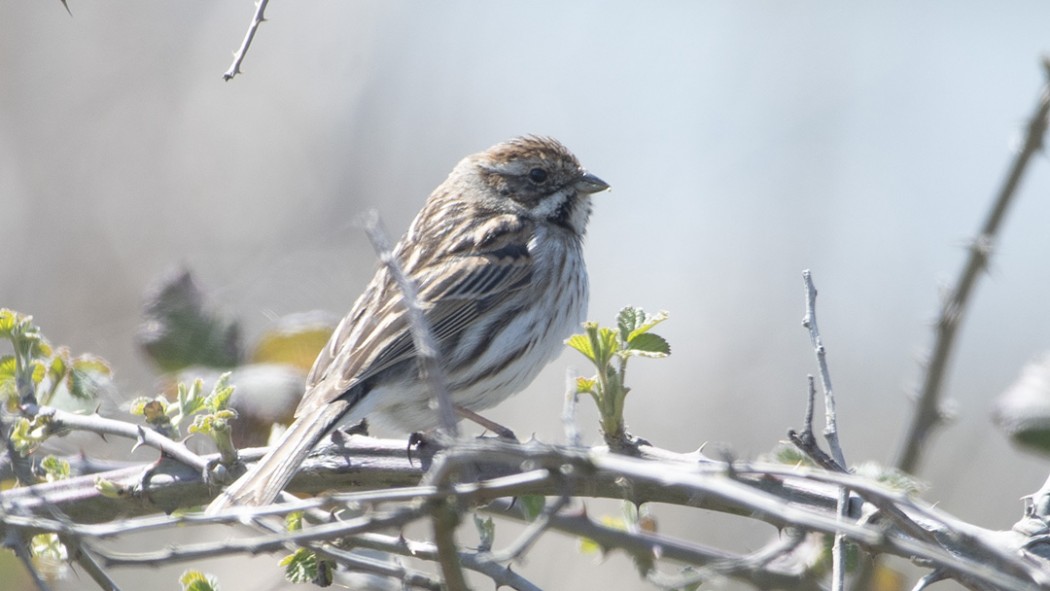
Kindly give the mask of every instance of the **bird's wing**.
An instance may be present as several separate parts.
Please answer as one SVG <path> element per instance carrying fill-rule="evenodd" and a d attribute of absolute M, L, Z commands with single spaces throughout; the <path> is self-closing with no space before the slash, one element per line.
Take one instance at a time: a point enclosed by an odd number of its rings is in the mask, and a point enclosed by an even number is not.
<path fill-rule="evenodd" d="M 528 284 L 533 272 L 528 244 L 534 233 L 533 222 L 515 216 L 503 215 L 489 218 L 462 233 L 464 237 L 443 252 L 402 244 L 395 252 L 427 252 L 426 256 L 403 262 L 407 277 L 415 283 L 418 302 L 428 325 L 438 344 L 455 339 L 482 313 L 505 297 Z M 300 416 L 308 410 L 341 397 L 352 388 L 383 370 L 417 355 L 402 294 L 385 267 L 380 269 L 369 287 L 339 325 L 315 363 L 307 382 L 308 391 L 295 415 Z"/>

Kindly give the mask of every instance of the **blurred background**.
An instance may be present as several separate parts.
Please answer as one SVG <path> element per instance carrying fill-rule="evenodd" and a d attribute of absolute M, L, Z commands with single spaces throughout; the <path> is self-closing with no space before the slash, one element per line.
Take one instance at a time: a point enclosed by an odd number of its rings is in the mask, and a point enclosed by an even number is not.
<path fill-rule="evenodd" d="M 240 318 L 249 341 L 287 313 L 319 309 L 341 316 L 368 282 L 375 256 L 355 218 L 373 207 L 397 236 L 459 159 L 517 134 L 555 135 L 614 190 L 598 197 L 586 245 L 592 285 L 590 318 L 609 323 L 624 304 L 671 311 L 661 331 L 674 346 L 671 358 L 632 363 L 627 414 L 630 431 L 671 450 L 726 449 L 745 459 L 764 454 L 802 421 L 807 374 L 816 370 L 803 318 L 802 269 L 811 268 L 819 291 L 818 312 L 838 400 L 841 437 L 848 461 L 895 461 L 942 292 L 953 279 L 1017 148 L 1045 77 L 1038 61 L 1050 45 L 1050 7 L 1043 3 L 886 2 L 848 8 L 834 3 L 542 2 L 520 3 L 272 2 L 239 77 L 221 80 L 255 10 L 251 2 L 70 3 L 71 17 L 57 0 L 10 3 L 0 9 L 0 180 L 5 268 L 0 279 L 0 304 L 32 315 L 51 341 L 110 360 L 122 398 L 154 394 L 157 376 L 134 344 L 144 289 L 161 274 L 179 266 L 192 270 L 210 300 Z M 1022 365 L 1050 347 L 1050 231 L 1050 168 L 1041 154 L 1032 165 L 963 326 L 946 389 L 956 420 L 934 436 L 919 475 L 930 487 L 924 497 L 956 516 L 985 527 L 1007 529 L 1022 515 L 1020 497 L 1036 490 L 1047 476 L 1047 461 L 1014 449 L 989 418 L 993 399 L 1016 378 Z M 648 589 L 622 554 L 598 563 L 562 539 L 537 549 L 517 569 L 548 589 Z M 486 414 L 522 434 L 557 442 L 566 368 L 589 372 L 581 357 L 567 352 L 524 393 Z M 234 560 L 196 564 L 233 588 L 282 588 L 274 558 L 261 557 L 249 573 Z M 698 522 L 665 519 L 663 531 L 745 551 L 758 542 L 741 542 L 727 519 Z M 173 588 L 184 565 L 159 571 L 116 571 L 128 588 Z M 579 415 L 588 442 L 599 442 L 594 412 L 584 405 Z M 74 576 L 56 589 L 91 585 Z"/>

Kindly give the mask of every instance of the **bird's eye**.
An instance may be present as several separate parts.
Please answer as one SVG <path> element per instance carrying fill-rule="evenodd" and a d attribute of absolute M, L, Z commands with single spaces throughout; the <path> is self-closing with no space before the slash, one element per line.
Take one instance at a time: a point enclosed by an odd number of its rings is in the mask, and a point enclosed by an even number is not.
<path fill-rule="evenodd" d="M 547 181 L 548 177 L 548 173 L 544 169 L 540 168 L 534 168 L 529 171 L 528 176 L 530 181 L 535 184 L 542 184 Z"/>

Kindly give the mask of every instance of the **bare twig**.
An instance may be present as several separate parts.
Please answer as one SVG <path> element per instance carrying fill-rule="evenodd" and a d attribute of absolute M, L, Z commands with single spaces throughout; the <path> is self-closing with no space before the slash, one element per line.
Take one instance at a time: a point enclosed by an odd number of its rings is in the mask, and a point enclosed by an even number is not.
<path fill-rule="evenodd" d="M 96 548 L 95 551 L 106 566 L 157 566 L 189 561 L 200 560 L 231 554 L 255 554 L 280 550 L 288 543 L 304 544 L 338 538 L 365 531 L 372 531 L 390 527 L 399 527 L 418 519 L 425 513 L 421 510 L 404 507 L 394 511 L 324 524 L 292 532 L 283 532 L 233 540 L 228 539 L 180 546 L 169 546 L 163 550 L 136 553 L 114 552 Z"/>
<path fill-rule="evenodd" d="M 838 438 L 837 421 L 834 396 L 826 356 L 826 351 L 817 325 L 816 308 L 817 291 L 812 280 L 811 272 L 807 269 L 803 271 L 803 278 L 806 289 L 806 313 L 803 320 L 803 326 L 807 328 L 816 353 L 822 385 L 825 396 L 825 427 L 824 434 L 829 446 L 833 458 L 842 471 L 846 470 L 846 461 Z M 844 534 L 836 531 L 832 548 L 832 591 L 843 591 L 845 587 L 846 558 Z M 840 520 L 845 520 L 850 493 L 848 489 L 843 488 L 839 491 L 837 505 L 837 515 Z M 811 403 L 807 407 L 807 419 L 812 417 Z M 812 377 L 810 378 L 810 401 L 813 397 Z M 812 431 L 807 424 L 807 431 Z"/>
<path fill-rule="evenodd" d="M 443 591 L 444 588 L 440 580 L 420 571 L 400 565 L 373 559 L 335 547 L 330 544 L 314 544 L 310 547 L 317 553 L 344 566 L 349 571 L 366 573 L 388 577 L 402 582 L 405 589 L 412 588 L 419 588 L 434 591 Z"/>
<path fill-rule="evenodd" d="M 840 465 L 830 456 L 820 448 L 813 431 L 813 421 L 816 392 L 814 379 L 812 375 L 807 375 L 808 390 L 807 403 L 805 412 L 803 429 L 801 433 L 792 429 L 787 432 L 789 440 L 819 466 L 827 470 L 838 472 L 844 472 L 845 468 Z"/>
<path fill-rule="evenodd" d="M 224 80 L 228 81 L 241 72 L 240 67 L 252 42 L 260 24 L 265 21 L 264 12 L 269 0 L 258 0 L 256 4 L 256 9 L 254 13 L 248 29 L 241 45 L 234 54 L 233 62 L 230 67 L 223 75 Z"/>
<path fill-rule="evenodd" d="M 11 531 L 8 536 L 8 540 L 5 540 L 5 545 L 13 550 L 33 580 L 34 583 L 39 591 L 50 591 L 50 586 L 36 567 L 29 551 L 29 535 L 24 532 Z"/>
<path fill-rule="evenodd" d="M 91 550 L 85 547 L 78 536 L 64 535 L 59 538 L 67 548 L 71 559 L 76 561 L 98 586 L 105 591 L 120 591 L 120 588 L 99 563 Z"/>
<path fill-rule="evenodd" d="M 577 375 L 572 369 L 568 369 L 566 375 L 566 388 L 561 417 L 563 428 L 566 438 L 567 445 L 578 448 L 581 444 L 581 440 L 576 418 L 576 414 L 578 398 L 577 385 Z"/>
<path fill-rule="evenodd" d="M 547 505 L 542 512 L 511 545 L 500 551 L 491 553 L 492 559 L 499 562 L 515 560 L 522 557 L 548 528 L 552 517 L 562 510 L 569 502 L 569 497 L 561 496 L 553 503 Z"/>
<path fill-rule="evenodd" d="M 805 540 L 805 533 L 795 528 L 788 528 L 783 534 L 762 548 L 750 554 L 714 561 L 709 565 L 700 567 L 699 572 L 674 576 L 651 573 L 647 578 L 662 588 L 675 589 L 696 587 L 715 576 L 733 578 L 750 583 L 759 589 L 780 588 L 800 591 L 805 589 L 822 590 L 823 588 L 815 578 L 800 570 L 786 571 L 769 565 L 775 560 L 787 556 Z"/>
<path fill-rule="evenodd" d="M 816 314 L 816 301 L 817 291 L 813 282 L 809 269 L 802 271 L 803 279 L 806 289 L 806 313 L 803 319 L 803 326 L 808 329 L 810 337 L 817 359 L 822 386 L 825 398 L 825 427 L 824 434 L 830 448 L 832 457 L 844 470 L 847 465 L 838 438 L 836 409 L 830 374 L 826 358 L 826 351 L 818 328 Z"/>
<path fill-rule="evenodd" d="M 432 504 L 431 512 L 434 540 L 437 551 L 437 559 L 442 573 L 444 585 L 451 591 L 467 591 L 467 586 L 459 556 L 459 549 L 455 537 L 455 530 L 459 523 L 460 516 L 455 507 L 450 501 L 442 500 Z"/>
<path fill-rule="evenodd" d="M 453 439 L 457 437 L 456 412 L 447 386 L 448 382 L 439 359 L 440 354 L 436 340 L 419 304 L 417 296 L 417 288 L 405 274 L 396 256 L 392 251 L 389 240 L 376 212 L 372 211 L 365 218 L 364 223 L 365 229 L 380 260 L 395 281 L 403 296 L 403 301 L 408 313 L 409 326 L 418 356 L 421 371 L 437 404 L 437 409 L 443 430 Z"/>
<path fill-rule="evenodd" d="M 996 242 L 997 235 L 1008 208 L 1014 198 L 1027 166 L 1033 156 L 1042 149 L 1050 112 L 1050 83 L 1041 88 L 1039 101 L 1027 127 L 1027 134 L 1023 147 L 1017 154 L 1002 186 L 977 236 L 970 244 L 968 258 L 954 287 L 943 303 L 936 325 L 935 341 L 919 394 L 915 411 L 896 464 L 904 472 L 915 473 L 919 467 L 925 443 L 932 431 L 943 419 L 941 408 L 942 391 L 948 364 L 955 342 L 955 338 L 978 278 L 987 265 Z M 1050 78 L 1050 61 L 1044 60 L 1044 69 Z"/>
<path fill-rule="evenodd" d="M 700 567 L 721 575 L 753 583 L 760 588 L 777 588 L 817 591 L 821 588 L 816 582 L 793 573 L 772 568 L 756 568 L 750 557 L 742 557 L 714 548 L 644 532 L 629 532 L 621 528 L 605 526 L 589 518 L 585 511 L 577 510 L 551 514 L 547 527 L 575 536 L 592 540 L 605 550 L 620 549 L 633 555 L 649 559 L 658 556 L 662 558 Z M 485 507 L 486 512 L 522 521 L 521 513 L 505 501 L 497 501 Z M 669 581 L 669 588 L 675 588 L 675 581 Z M 682 579 L 682 587 L 689 581 Z"/>
<path fill-rule="evenodd" d="M 432 561 L 437 561 L 438 549 L 433 543 L 414 540 L 380 534 L 370 533 L 355 536 L 352 541 L 354 547 L 371 549 L 408 557 Z M 463 567 L 488 576 L 495 583 L 497 588 L 507 587 L 523 591 L 539 591 L 539 588 L 523 577 L 509 568 L 500 564 L 497 560 L 480 552 L 459 551 L 459 560 Z"/>

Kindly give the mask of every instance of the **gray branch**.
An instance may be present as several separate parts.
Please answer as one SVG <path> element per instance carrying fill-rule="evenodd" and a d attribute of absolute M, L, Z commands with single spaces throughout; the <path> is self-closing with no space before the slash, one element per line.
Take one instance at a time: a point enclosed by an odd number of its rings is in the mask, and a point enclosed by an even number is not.
<path fill-rule="evenodd" d="M 440 353 L 436 339 L 418 301 L 416 286 L 405 274 L 395 254 L 391 249 L 390 242 L 376 212 L 372 211 L 365 219 L 365 229 L 381 263 L 385 266 L 401 292 L 408 317 L 408 323 L 414 345 L 417 351 L 421 374 L 426 381 L 436 404 L 441 426 L 448 436 L 456 438 L 458 434 L 456 423 L 456 413 L 448 387 L 448 381 L 439 358 Z"/>
<path fill-rule="evenodd" d="M 482 505 L 503 516 L 515 516 L 508 503 L 490 503 L 528 494 L 623 499 L 636 503 L 658 502 L 703 508 L 763 521 L 775 527 L 842 535 L 867 551 L 902 556 L 930 566 L 973 589 L 1050 589 L 1050 564 L 1036 552 L 1043 539 L 1016 531 L 997 532 L 969 525 L 919 500 L 856 475 L 772 464 L 717 462 L 696 454 L 678 454 L 642 445 L 639 457 L 625 457 L 601 448 L 581 449 L 530 442 L 518 445 L 491 439 L 460 442 L 447 449 L 427 445 L 410 463 L 402 442 L 352 436 L 341 446 L 331 446 L 310 457 L 288 490 L 315 493 L 335 488 L 353 491 L 265 507 L 237 507 L 218 515 L 155 515 L 162 510 L 205 504 L 213 494 L 195 470 L 173 461 L 161 462 L 148 482 L 141 482 L 142 467 L 120 469 L 97 476 L 126 487 L 126 495 L 116 499 L 100 495 L 91 476 L 0 492 L 0 535 L 52 532 L 74 539 L 103 565 L 141 565 L 215 555 L 275 550 L 290 543 L 306 544 L 320 551 L 330 551 L 325 541 L 338 536 L 376 534 L 378 526 L 431 519 L 433 503 L 437 500 L 458 512 Z M 546 511 L 540 528 L 594 539 L 604 546 L 694 566 L 711 573 L 769 582 L 767 586 L 816 585 L 799 581 L 806 575 L 785 571 L 766 554 L 740 556 L 654 533 L 612 530 L 593 522 L 570 503 Z M 326 508 L 329 515 L 340 506 L 354 506 L 366 511 L 359 521 L 333 522 L 306 528 L 301 532 L 267 532 L 246 540 L 169 548 L 122 555 L 108 551 L 102 544 L 129 533 L 218 523 L 251 524 L 295 510 Z M 528 547 L 538 528 L 498 553 L 455 551 L 456 562 L 464 568 L 498 571 L 501 559 L 512 558 Z M 836 514 L 839 490 L 852 492 L 844 518 Z M 883 510 L 889 506 L 908 519 L 902 522 Z M 258 458 L 262 450 L 246 450 L 246 462 Z M 528 590 L 526 580 L 507 585 Z"/>
<path fill-rule="evenodd" d="M 1018 152 L 1003 184 L 976 238 L 971 241 L 968 258 L 955 285 L 943 303 L 937 320 L 935 341 L 919 394 L 915 411 L 896 464 L 902 471 L 913 473 L 917 471 L 927 439 L 933 430 L 943 419 L 941 408 L 942 391 L 949 361 L 956 339 L 957 332 L 978 279 L 987 266 L 1008 207 L 1012 202 L 1028 164 L 1034 155 L 1042 150 L 1050 113 L 1050 82 L 1041 89 L 1039 100 L 1028 124 L 1026 138 L 1022 149 Z M 1044 60 L 1044 69 L 1050 78 L 1050 60 Z"/>
<path fill-rule="evenodd" d="M 224 80 L 228 81 L 241 72 L 240 67 L 259 27 L 261 23 L 265 21 L 264 12 L 269 0 L 257 0 L 256 9 L 254 13 L 248 29 L 241 45 L 234 54 L 233 62 L 230 67 L 223 75 Z"/>

